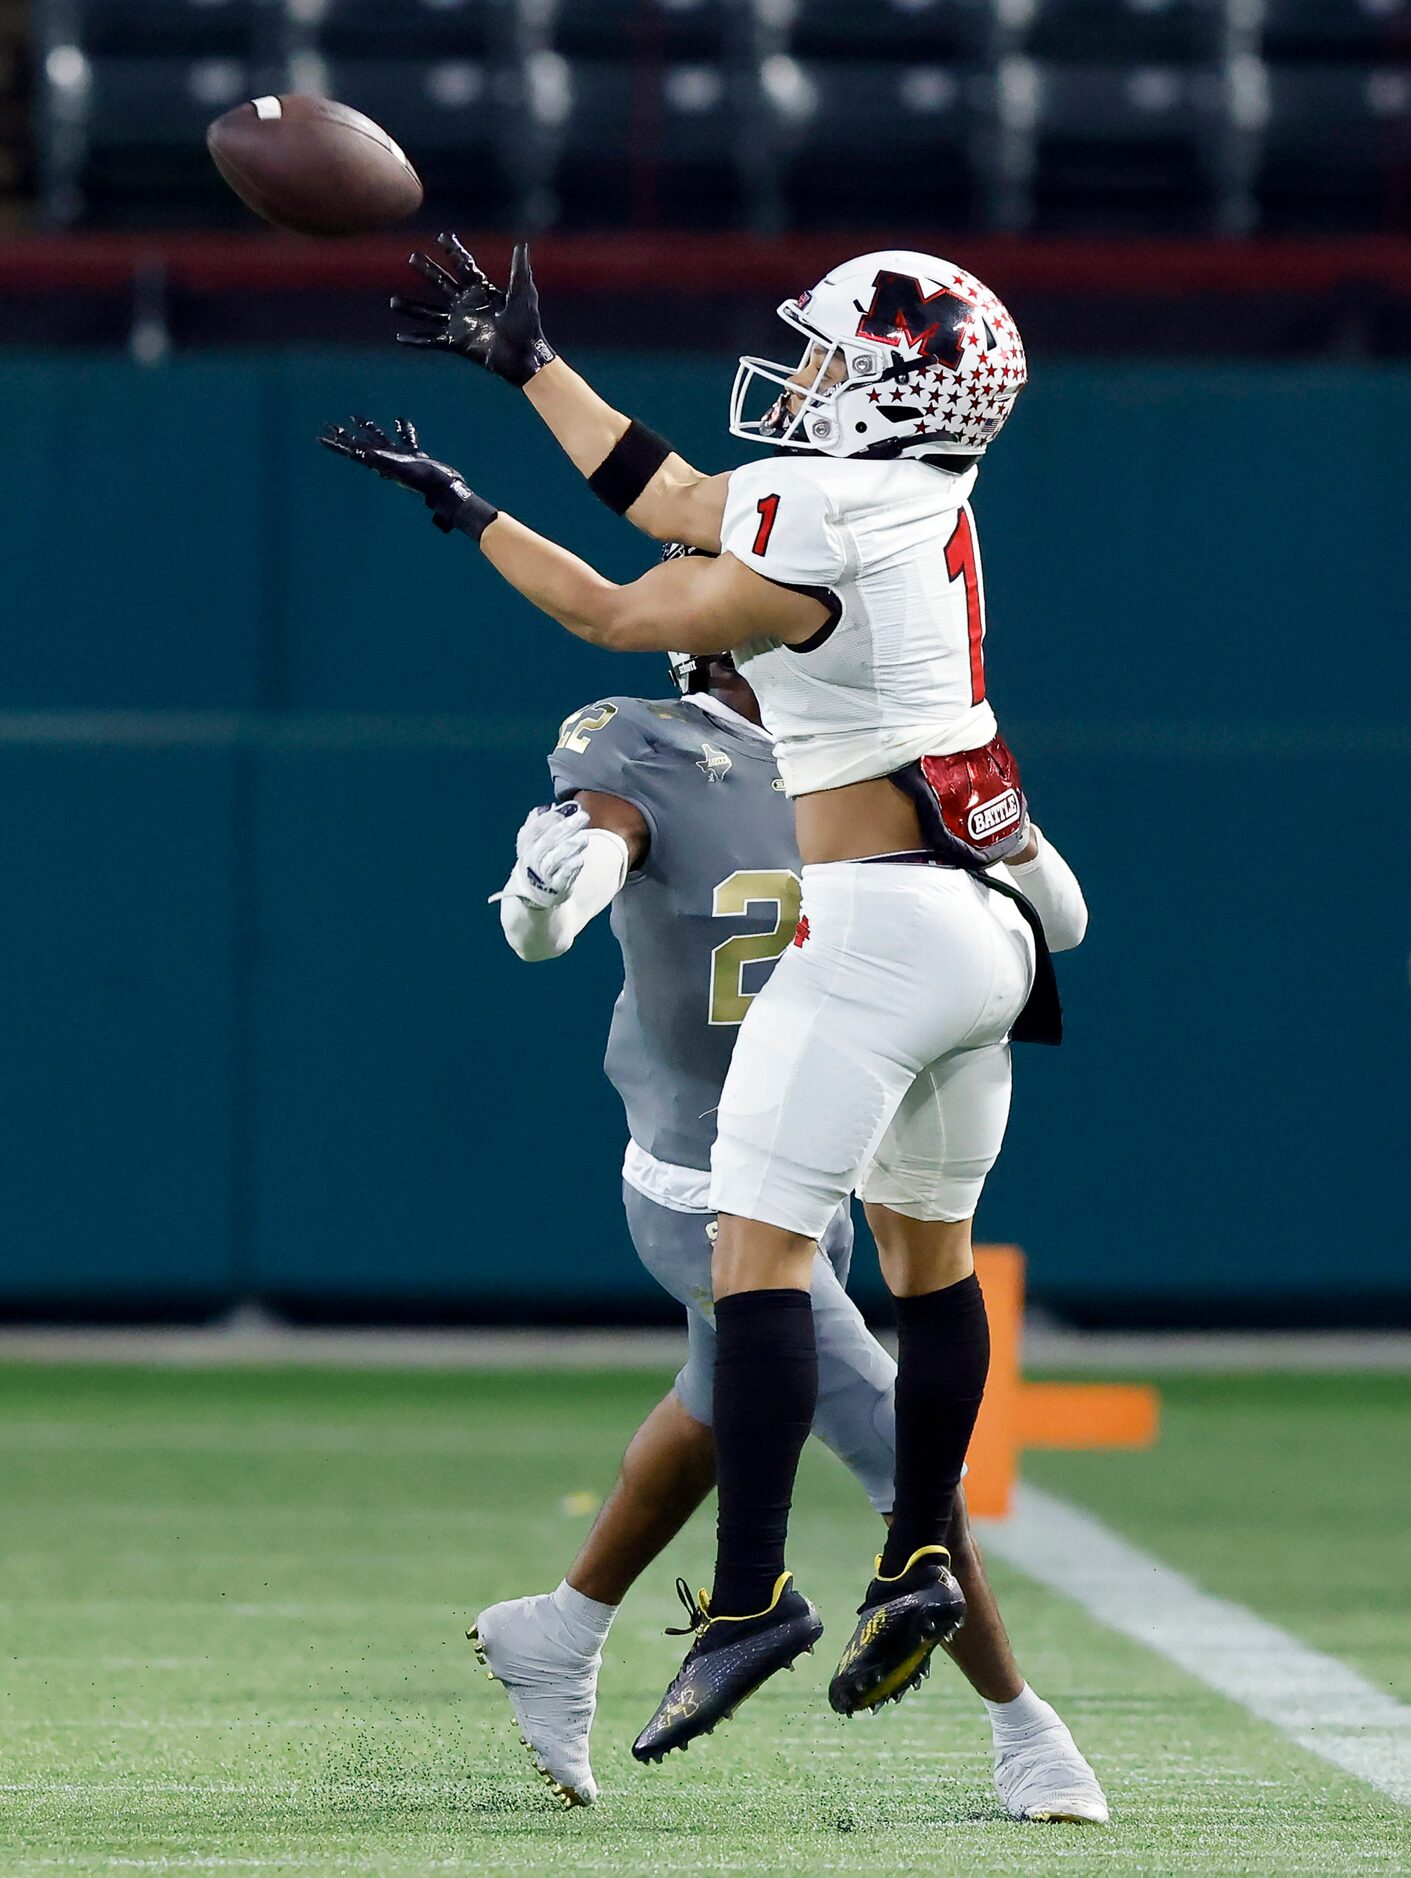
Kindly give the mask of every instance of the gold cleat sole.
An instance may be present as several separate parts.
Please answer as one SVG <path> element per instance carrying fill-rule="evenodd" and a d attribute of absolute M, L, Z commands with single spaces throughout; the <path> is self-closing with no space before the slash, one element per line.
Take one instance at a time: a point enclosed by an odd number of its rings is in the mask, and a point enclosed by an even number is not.
<path fill-rule="evenodd" d="M 854 1694 L 850 1708 L 843 1712 L 846 1717 L 858 1713 L 879 1714 L 888 1703 L 898 1703 L 909 1693 L 920 1687 L 929 1674 L 932 1656 L 937 1649 L 951 1642 L 963 1625 L 958 1621 L 943 1630 L 922 1637 L 908 1656 L 864 1692 Z"/>
<path fill-rule="evenodd" d="M 535 1773 L 566 1809 L 589 1806 L 593 1803 L 575 1789 L 560 1782 L 542 1766 L 524 1734 L 519 1734 L 518 1738 Z M 477 1629 L 473 1628 L 466 1632 L 467 1639 L 471 1644 L 477 1659 L 491 1682 L 501 1682 L 490 1666 Z M 511 1708 L 511 1723 L 517 1725 Z"/>

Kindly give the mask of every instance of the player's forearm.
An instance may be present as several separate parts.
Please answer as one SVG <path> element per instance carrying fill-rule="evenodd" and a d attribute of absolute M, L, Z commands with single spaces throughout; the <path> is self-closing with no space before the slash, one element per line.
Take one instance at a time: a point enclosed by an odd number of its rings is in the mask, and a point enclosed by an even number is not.
<path fill-rule="evenodd" d="M 568 550 L 501 512 L 480 537 L 481 551 L 503 578 L 529 601 L 577 637 L 612 649 L 617 646 L 615 598 L 622 590 Z"/>
<path fill-rule="evenodd" d="M 571 461 L 586 479 L 597 469 L 627 430 L 630 419 L 614 408 L 560 357 L 532 376 L 523 388 L 525 396 Z"/>
<path fill-rule="evenodd" d="M 554 907 L 540 908 L 506 894 L 499 902 L 500 922 L 506 940 L 520 959 L 526 962 L 542 962 L 563 956 L 572 946 L 578 934 L 588 922 L 588 916 L 580 917 L 571 900 Z"/>
<path fill-rule="evenodd" d="M 723 492 L 717 500 L 709 487 L 718 479 L 705 477 L 674 450 L 670 450 L 645 479 L 638 490 L 629 477 L 619 502 L 600 488 L 596 491 L 640 530 L 659 540 L 679 540 L 714 553 L 719 547 L 719 524 L 723 509 Z M 606 401 L 562 359 L 555 359 L 526 382 L 524 394 L 581 474 L 592 482 L 627 435 L 633 421 Z"/>
<path fill-rule="evenodd" d="M 626 842 L 611 830 L 591 829 L 581 872 L 567 897 L 553 906 L 541 907 L 513 893 L 514 875 L 498 899 L 501 927 L 507 941 L 522 961 L 540 962 L 565 955 L 581 931 L 607 907 L 625 882 L 630 858 Z"/>
<path fill-rule="evenodd" d="M 770 638 L 796 645 L 816 633 L 829 617 L 825 604 L 810 593 L 766 581 L 731 557 L 674 557 L 622 586 L 607 580 L 577 557 L 504 514 L 492 510 L 493 517 L 476 535 L 483 553 L 511 585 L 576 636 L 614 651 L 663 651 L 672 649 L 704 655 L 726 653 L 755 640 Z"/>
<path fill-rule="evenodd" d="M 480 536 L 480 548 L 497 571 L 528 600 L 573 635 L 605 649 L 619 651 L 666 650 L 672 641 L 672 631 L 663 625 L 667 613 L 642 604 L 636 593 L 640 581 L 625 587 L 608 580 L 580 558 L 511 517 L 501 514 Z M 679 644 L 691 650 L 690 635 L 679 636 Z"/>
<path fill-rule="evenodd" d="M 1088 911 L 1081 887 L 1068 863 L 1035 826 L 1032 831 L 1038 844 L 1038 853 L 1027 862 L 1011 863 L 1005 869 L 1016 887 L 1029 899 L 1039 916 L 1050 951 L 1057 952 L 1075 948 L 1084 938 L 1088 922 Z"/>

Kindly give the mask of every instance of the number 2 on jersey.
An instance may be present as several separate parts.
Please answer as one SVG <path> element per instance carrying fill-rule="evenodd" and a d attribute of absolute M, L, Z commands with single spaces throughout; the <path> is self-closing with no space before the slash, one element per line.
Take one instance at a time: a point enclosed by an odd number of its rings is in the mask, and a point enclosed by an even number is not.
<path fill-rule="evenodd" d="M 973 704 L 982 702 L 986 696 L 983 656 L 983 641 L 985 629 L 983 601 L 972 523 L 968 507 L 961 507 L 954 530 L 945 550 L 946 566 L 951 580 L 963 578 L 966 603 L 968 640 Z"/>
<path fill-rule="evenodd" d="M 579 754 L 584 753 L 594 732 L 603 729 L 617 713 L 617 706 L 608 701 L 594 706 L 585 706 L 565 719 L 561 726 L 556 749 L 566 749 Z"/>
<path fill-rule="evenodd" d="M 737 934 L 712 950 L 709 1019 L 711 1025 L 739 1025 L 756 993 L 744 987 L 745 967 L 778 958 L 794 934 L 799 916 L 802 893 L 800 878 L 788 870 L 738 870 L 725 878 L 713 889 L 712 916 L 726 918 L 747 916 L 752 907 L 777 913 L 777 922 L 771 932 Z"/>

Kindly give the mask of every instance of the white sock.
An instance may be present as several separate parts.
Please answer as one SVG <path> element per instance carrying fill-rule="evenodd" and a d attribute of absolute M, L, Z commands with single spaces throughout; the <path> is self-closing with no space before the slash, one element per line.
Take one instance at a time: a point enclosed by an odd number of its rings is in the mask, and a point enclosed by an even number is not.
<path fill-rule="evenodd" d="M 1007 1702 L 984 1702 L 991 1724 L 994 1742 L 997 1747 L 1010 1745 L 1056 1722 L 1059 1718 L 1051 1706 L 1025 1684 L 1018 1696 Z"/>
<path fill-rule="evenodd" d="M 619 1607 L 594 1600 L 577 1591 L 565 1579 L 551 1595 L 551 1601 L 562 1624 L 568 1641 L 586 1657 L 596 1655 L 602 1648 Z"/>

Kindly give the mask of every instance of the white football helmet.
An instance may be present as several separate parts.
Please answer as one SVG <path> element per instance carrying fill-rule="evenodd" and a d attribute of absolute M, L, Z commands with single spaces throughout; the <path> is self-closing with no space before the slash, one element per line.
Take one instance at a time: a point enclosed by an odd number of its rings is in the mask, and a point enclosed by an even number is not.
<path fill-rule="evenodd" d="M 732 392 L 729 431 L 748 440 L 842 457 L 982 454 L 1004 423 L 1028 376 L 1024 348 L 1014 321 L 1000 300 L 973 276 L 943 259 L 916 252 L 887 250 L 852 259 L 829 273 L 816 287 L 778 306 L 779 317 L 806 340 L 805 365 L 818 352 L 805 377 L 800 368 L 742 356 Z M 769 405 L 755 417 L 746 416 L 746 401 L 759 383 L 769 388 Z"/>
<path fill-rule="evenodd" d="M 708 668 L 710 660 L 691 653 L 668 651 L 667 655 L 671 677 L 678 691 L 685 696 L 707 689 L 709 680 Z"/>

